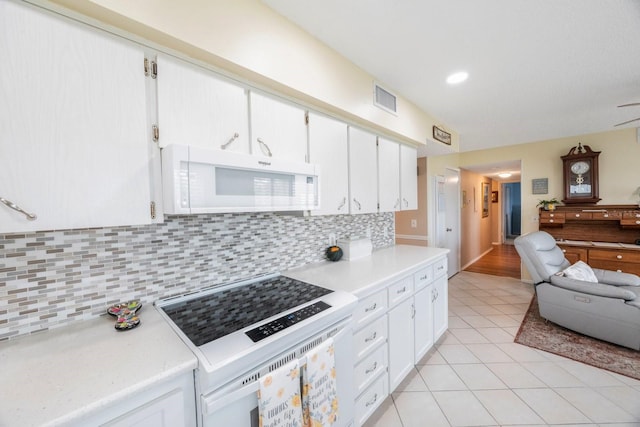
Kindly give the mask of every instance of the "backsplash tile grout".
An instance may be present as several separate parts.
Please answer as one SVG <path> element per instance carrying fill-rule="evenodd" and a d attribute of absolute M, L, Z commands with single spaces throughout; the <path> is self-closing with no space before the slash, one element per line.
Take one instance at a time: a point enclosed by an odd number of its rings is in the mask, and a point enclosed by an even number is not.
<path fill-rule="evenodd" d="M 164 223 L 139 226 L 98 228 L 27 233 L 0 234 L 0 341 L 25 335 L 102 315 L 109 305 L 129 299 L 139 299 L 147 305 L 160 298 L 191 291 L 205 286 L 218 285 L 288 269 L 323 260 L 330 233 L 338 237 L 363 236 L 370 232 L 374 250 L 394 244 L 394 213 L 308 217 L 267 213 L 234 213 L 166 217 Z"/>

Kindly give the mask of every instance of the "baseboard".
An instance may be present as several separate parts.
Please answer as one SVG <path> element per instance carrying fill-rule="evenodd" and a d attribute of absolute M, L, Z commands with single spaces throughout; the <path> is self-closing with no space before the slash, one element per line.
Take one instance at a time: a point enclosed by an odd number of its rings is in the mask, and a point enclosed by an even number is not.
<path fill-rule="evenodd" d="M 461 270 L 464 270 L 471 265 L 476 262 L 481 258 L 494 249 L 492 247 L 480 255 L 463 266 L 462 265 Z"/>

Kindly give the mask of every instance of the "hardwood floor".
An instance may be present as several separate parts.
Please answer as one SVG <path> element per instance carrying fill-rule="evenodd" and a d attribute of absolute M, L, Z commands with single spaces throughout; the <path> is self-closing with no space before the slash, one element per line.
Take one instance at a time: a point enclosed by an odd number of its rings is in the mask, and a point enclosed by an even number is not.
<path fill-rule="evenodd" d="M 521 260 L 514 246 L 509 244 L 494 245 L 492 250 L 477 261 L 466 268 L 464 271 L 474 272 L 492 275 L 508 277 L 512 277 L 517 279 L 521 279 L 521 270 L 520 272 Z"/>

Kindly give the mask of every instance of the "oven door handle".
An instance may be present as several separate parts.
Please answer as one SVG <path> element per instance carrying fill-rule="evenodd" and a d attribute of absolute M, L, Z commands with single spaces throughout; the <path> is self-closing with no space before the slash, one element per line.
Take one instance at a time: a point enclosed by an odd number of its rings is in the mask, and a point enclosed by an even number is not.
<path fill-rule="evenodd" d="M 239 389 L 229 393 L 220 394 L 218 393 L 212 396 L 206 397 L 202 396 L 202 406 L 203 414 L 206 415 L 212 414 L 234 402 L 259 391 L 260 384 L 259 381 L 255 381 Z"/>

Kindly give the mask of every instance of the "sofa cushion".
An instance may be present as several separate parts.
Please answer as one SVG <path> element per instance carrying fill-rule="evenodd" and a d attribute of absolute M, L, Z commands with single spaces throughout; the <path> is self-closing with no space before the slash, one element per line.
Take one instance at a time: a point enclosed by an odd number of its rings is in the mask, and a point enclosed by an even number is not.
<path fill-rule="evenodd" d="M 598 280 L 594 272 L 589 265 L 582 261 L 577 261 L 576 263 L 567 268 L 562 271 L 563 275 L 567 277 L 572 279 L 597 283 Z"/>

